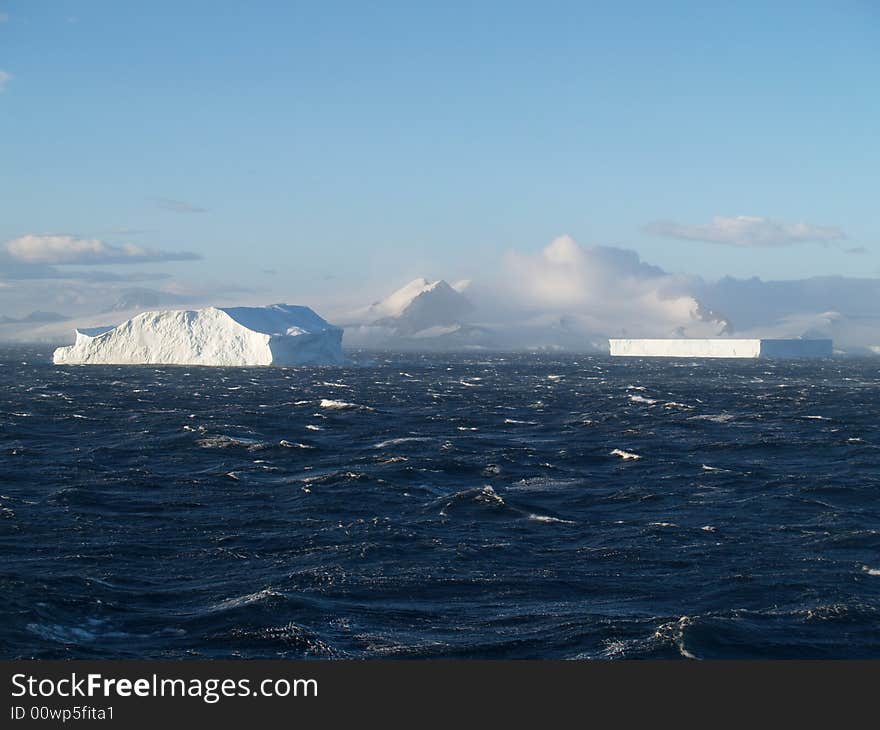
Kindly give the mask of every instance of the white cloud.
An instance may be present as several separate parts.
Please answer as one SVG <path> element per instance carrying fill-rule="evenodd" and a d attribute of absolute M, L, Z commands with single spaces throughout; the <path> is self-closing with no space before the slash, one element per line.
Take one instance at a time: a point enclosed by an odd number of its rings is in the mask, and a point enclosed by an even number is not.
<path fill-rule="evenodd" d="M 694 336 L 716 334 L 724 328 L 725 322 L 713 319 L 688 291 L 690 279 L 672 275 L 641 261 L 635 252 L 611 247 L 582 247 L 568 235 L 557 238 L 537 254 L 507 253 L 504 279 L 499 292 L 505 308 L 527 312 L 544 322 L 547 315 L 557 316 L 582 333 L 608 334 L 670 334 L 683 330 Z"/>
<path fill-rule="evenodd" d="M 670 221 L 659 221 L 648 224 L 644 229 L 646 232 L 666 237 L 684 240 L 699 241 L 743 247 L 773 247 L 812 242 L 829 243 L 845 239 L 846 235 L 840 228 L 802 223 L 785 223 L 762 217 L 748 216 L 737 216 L 733 217 L 715 217 L 709 225 L 691 225 L 681 224 Z"/>
<path fill-rule="evenodd" d="M 30 264 L 60 264 L 89 265 L 192 260 L 199 258 L 196 254 L 185 252 L 171 252 L 145 248 L 132 244 L 115 245 L 96 239 L 81 239 L 66 235 L 39 235 L 29 234 L 9 241 L 5 246 L 7 253 L 18 261 Z"/>
<path fill-rule="evenodd" d="M 714 282 L 694 275 L 672 274 L 642 261 L 634 251 L 602 246 L 583 247 L 567 236 L 560 237 L 537 253 L 507 252 L 499 279 L 490 290 L 477 286 L 469 296 L 479 305 L 478 321 L 488 326 L 503 325 L 511 335 L 502 344 L 520 347 L 558 343 L 568 348 L 605 347 L 604 338 L 623 335 L 639 337 L 689 336 L 703 337 L 727 334 L 744 337 L 831 337 L 837 347 L 852 353 L 865 352 L 876 346 L 880 353 L 880 279 L 831 276 L 782 281 L 724 278 Z"/>
<path fill-rule="evenodd" d="M 0 70 L 0 93 L 4 90 L 9 81 L 13 78 L 11 74 L 3 70 Z"/>

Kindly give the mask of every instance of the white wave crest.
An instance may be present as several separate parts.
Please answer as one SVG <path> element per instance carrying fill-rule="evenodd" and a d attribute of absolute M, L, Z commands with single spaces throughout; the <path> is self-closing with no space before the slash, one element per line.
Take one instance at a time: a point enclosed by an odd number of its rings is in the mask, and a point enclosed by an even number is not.
<path fill-rule="evenodd" d="M 635 453 L 631 452 L 624 451 L 624 450 L 615 448 L 610 452 L 610 456 L 611 455 L 617 456 L 624 460 L 637 460 L 642 458 L 641 456 Z"/>

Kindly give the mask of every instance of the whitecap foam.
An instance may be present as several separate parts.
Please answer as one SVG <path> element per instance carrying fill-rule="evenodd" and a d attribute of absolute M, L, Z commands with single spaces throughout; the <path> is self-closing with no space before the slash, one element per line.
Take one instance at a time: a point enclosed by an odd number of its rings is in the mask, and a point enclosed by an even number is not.
<path fill-rule="evenodd" d="M 671 409 L 677 408 L 687 410 L 693 409 L 693 406 L 687 405 L 687 404 L 675 401 L 669 401 L 664 404 L 664 408 Z"/>
<path fill-rule="evenodd" d="M 666 622 L 659 625 L 655 630 L 651 639 L 656 642 L 664 643 L 668 642 L 673 644 L 677 649 L 682 657 L 689 659 L 699 659 L 685 646 L 684 633 L 685 629 L 693 623 L 693 619 L 687 616 L 682 616 L 676 620 Z"/>
<path fill-rule="evenodd" d="M 701 420 L 710 421 L 716 423 L 727 423 L 734 420 L 734 415 L 723 413 L 721 414 L 704 414 L 691 416 L 689 420 Z"/>
<path fill-rule="evenodd" d="M 225 599 L 209 607 L 208 611 L 221 611 L 240 607 L 257 603 L 272 598 L 279 598 L 284 596 L 270 588 L 268 588 L 249 594 Z"/>
<path fill-rule="evenodd" d="M 351 409 L 372 411 L 372 408 L 354 403 L 332 399 L 321 399 L 320 403 L 320 407 L 332 410 L 342 410 Z"/>
<path fill-rule="evenodd" d="M 604 640 L 605 647 L 599 652 L 599 656 L 610 659 L 619 658 L 623 657 L 632 649 L 636 648 L 640 645 L 638 640 Z M 593 658 L 589 655 L 583 655 L 575 658 Z"/>
<path fill-rule="evenodd" d="M 256 439 L 246 437 L 223 435 L 219 435 L 198 439 L 195 443 L 202 448 L 225 448 L 237 446 L 242 446 L 246 447 L 250 450 L 256 450 L 262 448 L 265 444 Z"/>
<path fill-rule="evenodd" d="M 401 437 L 399 438 L 394 438 L 380 442 L 374 445 L 373 448 L 377 449 L 381 449 L 400 444 L 412 442 L 418 442 L 431 441 L 432 439 L 428 437 Z"/>
<path fill-rule="evenodd" d="M 701 466 L 702 470 L 709 472 L 722 473 L 730 473 L 730 470 L 718 467 L 710 466 L 711 465 L 702 464 Z"/>
<path fill-rule="evenodd" d="M 624 460 L 637 460 L 642 458 L 641 456 L 635 453 L 631 452 L 624 451 L 624 450 L 615 448 L 610 452 L 610 456 L 611 455 L 617 456 Z"/>
<path fill-rule="evenodd" d="M 634 403 L 640 403 L 650 405 L 656 404 L 658 401 L 655 399 L 650 398 L 639 395 L 628 395 L 629 400 Z"/>
<path fill-rule="evenodd" d="M 577 524 L 573 521 L 554 517 L 551 516 L 528 513 L 528 519 L 530 520 L 546 523 Z"/>
<path fill-rule="evenodd" d="M 408 461 L 408 458 L 403 456 L 394 456 L 382 459 L 377 462 L 381 465 L 404 462 Z"/>

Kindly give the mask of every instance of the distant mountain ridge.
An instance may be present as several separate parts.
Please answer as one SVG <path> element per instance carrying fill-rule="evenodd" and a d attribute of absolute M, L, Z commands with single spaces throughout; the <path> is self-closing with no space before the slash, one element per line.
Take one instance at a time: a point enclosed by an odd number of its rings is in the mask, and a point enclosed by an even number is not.
<path fill-rule="evenodd" d="M 46 323 L 66 321 L 68 317 L 55 312 L 34 311 L 24 317 L 18 318 L 0 315 L 0 324 Z"/>
<path fill-rule="evenodd" d="M 387 297 L 353 313 L 353 318 L 357 324 L 391 328 L 398 336 L 413 336 L 420 332 L 434 328 L 444 328 L 462 324 L 464 318 L 473 308 L 471 302 L 462 294 L 443 280 L 429 281 L 424 278 L 417 278 L 397 290 Z"/>

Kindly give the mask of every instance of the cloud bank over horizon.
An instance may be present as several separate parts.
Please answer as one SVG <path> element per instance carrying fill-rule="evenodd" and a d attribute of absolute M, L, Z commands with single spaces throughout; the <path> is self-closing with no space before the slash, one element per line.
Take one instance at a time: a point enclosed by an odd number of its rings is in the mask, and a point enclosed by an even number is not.
<path fill-rule="evenodd" d="M 176 252 L 151 249 L 133 244 L 116 245 L 97 239 L 83 239 L 68 235 L 44 235 L 28 234 L 6 242 L 5 250 L 13 259 L 26 264 L 77 265 L 133 264 L 171 261 L 188 261 L 201 259 L 200 255 L 190 252 Z"/>
<path fill-rule="evenodd" d="M 525 315 L 537 324 L 557 316 L 560 328 L 571 330 L 572 335 L 596 338 L 611 335 L 646 335 L 653 332 L 703 337 L 717 335 L 725 331 L 727 323 L 704 309 L 701 304 L 689 291 L 690 277 L 670 274 L 641 260 L 635 251 L 609 246 L 582 247 L 570 235 L 559 236 L 535 255 L 509 250 L 504 258 L 503 276 L 494 286 L 496 300 L 506 302 L 509 314 Z"/>
<path fill-rule="evenodd" d="M 590 340 L 617 335 L 662 337 L 666 336 L 831 337 L 837 346 L 855 352 L 880 352 L 880 279 L 826 276 L 780 281 L 726 277 L 712 281 L 690 274 L 672 274 L 641 260 L 636 251 L 604 246 L 582 247 L 567 235 L 556 239 L 537 254 L 507 253 L 505 300 L 530 310 L 546 323 L 551 313 L 559 313 L 559 321 Z"/>

